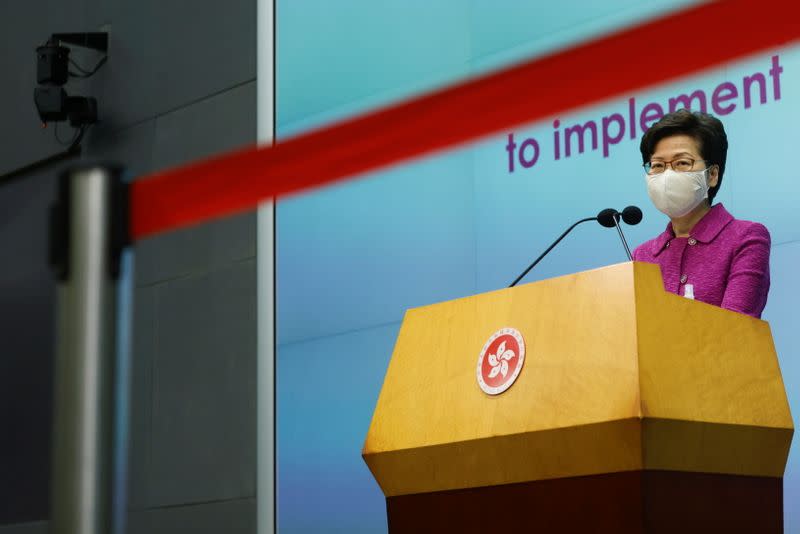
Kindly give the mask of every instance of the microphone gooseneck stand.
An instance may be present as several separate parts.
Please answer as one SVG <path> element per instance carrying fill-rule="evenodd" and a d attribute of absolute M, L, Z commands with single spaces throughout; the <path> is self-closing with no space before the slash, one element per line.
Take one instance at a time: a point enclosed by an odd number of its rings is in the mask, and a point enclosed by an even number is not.
<path fill-rule="evenodd" d="M 596 221 L 598 217 L 590 217 L 579 220 L 571 226 L 553 243 L 523 272 L 507 287 L 513 287 L 534 267 L 569 233 L 577 226 L 585 222 Z"/>
<path fill-rule="evenodd" d="M 613 218 L 615 226 L 619 234 L 621 240 L 629 261 L 633 259 L 628 245 L 619 223 L 619 217 L 615 215 Z"/>
<path fill-rule="evenodd" d="M 637 206 L 628 206 L 621 212 L 611 208 L 607 208 L 599 212 L 597 216 L 582 219 L 576 222 L 560 235 L 557 240 L 550 245 L 546 250 L 511 283 L 508 287 L 513 287 L 532 269 L 569 233 L 577 226 L 585 222 L 593 221 L 597 221 L 600 225 L 608 228 L 615 227 L 619 235 L 629 261 L 633 259 L 624 234 L 619 223 L 620 219 L 630 225 L 637 225 L 642 219 L 642 212 Z"/>

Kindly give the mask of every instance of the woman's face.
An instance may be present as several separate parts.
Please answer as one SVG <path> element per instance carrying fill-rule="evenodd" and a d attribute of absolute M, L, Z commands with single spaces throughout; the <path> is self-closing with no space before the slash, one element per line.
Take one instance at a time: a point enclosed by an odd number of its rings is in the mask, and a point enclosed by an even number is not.
<path fill-rule="evenodd" d="M 697 142 L 693 137 L 683 134 L 679 134 L 663 138 L 656 144 L 654 152 L 650 159 L 652 163 L 657 161 L 668 162 L 673 162 L 682 158 L 688 158 L 694 160 L 694 164 L 689 171 L 699 171 L 705 169 L 708 164 L 703 159 Z M 708 187 L 715 187 L 718 182 L 718 165 L 712 165 L 709 167 L 708 180 Z"/>

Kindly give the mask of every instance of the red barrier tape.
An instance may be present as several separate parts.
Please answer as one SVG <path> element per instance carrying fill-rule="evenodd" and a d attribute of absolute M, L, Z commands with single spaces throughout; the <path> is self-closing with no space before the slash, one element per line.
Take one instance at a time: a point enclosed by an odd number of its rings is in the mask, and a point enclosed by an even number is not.
<path fill-rule="evenodd" d="M 698 5 L 519 65 L 304 134 L 268 148 L 248 149 L 146 177 L 132 183 L 131 198 L 132 235 L 134 239 L 255 208 L 259 203 L 275 197 L 340 180 L 561 113 L 579 107 L 696 72 L 733 59 L 787 43 L 800 37 L 800 26 L 793 15 L 796 6 L 793 0 L 730 0 Z"/>

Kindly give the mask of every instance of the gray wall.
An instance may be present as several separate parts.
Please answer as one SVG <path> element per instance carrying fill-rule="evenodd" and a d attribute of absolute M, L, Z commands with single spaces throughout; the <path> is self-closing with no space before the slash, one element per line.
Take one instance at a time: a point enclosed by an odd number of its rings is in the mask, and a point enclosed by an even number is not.
<path fill-rule="evenodd" d="M 219 532 L 255 532 L 256 269 L 255 214 L 247 214 L 145 240 L 135 246 L 129 504 L 130 533 Z M 61 150 L 50 130 L 40 129 L 31 96 L 35 83 L 35 47 L 55 32 L 106 31 L 110 33 L 109 61 L 92 79 L 66 86 L 69 93 L 96 96 L 102 122 L 91 129 L 84 143 L 83 158 L 101 158 L 123 163 L 137 176 L 256 142 L 255 0 L 170 0 L 32 0 L 3 2 L 0 8 L 3 82 L 0 91 L 5 123 L 0 135 L 0 175 Z M 0 534 L 43 532 L 48 506 L 50 395 L 52 365 L 53 289 L 45 264 L 46 227 L 44 219 L 59 165 L 53 165 L 15 184 L 0 187 L 0 244 L 4 253 L 0 268 L 0 391 L 4 391 L 2 434 L 16 438 L 3 440 L 0 475 L 16 472 L 18 477 L 0 477 Z M 91 66 L 100 56 L 73 48 L 72 56 L 84 66 Z M 61 137 L 69 137 L 69 127 L 59 127 Z"/>

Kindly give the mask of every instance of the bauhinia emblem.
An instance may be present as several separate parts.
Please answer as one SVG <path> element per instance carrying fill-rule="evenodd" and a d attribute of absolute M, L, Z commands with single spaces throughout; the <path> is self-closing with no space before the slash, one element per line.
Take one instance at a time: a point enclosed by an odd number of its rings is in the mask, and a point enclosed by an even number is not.
<path fill-rule="evenodd" d="M 525 353 L 525 345 L 524 340 L 520 332 L 513 328 L 502 328 L 493 334 L 484 345 L 478 359 L 477 370 L 477 380 L 479 385 L 484 392 L 491 395 L 495 395 L 505 392 L 515 381 L 523 368 Z"/>

